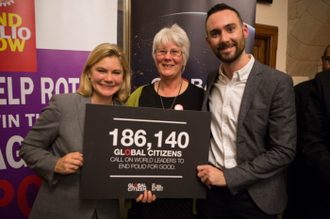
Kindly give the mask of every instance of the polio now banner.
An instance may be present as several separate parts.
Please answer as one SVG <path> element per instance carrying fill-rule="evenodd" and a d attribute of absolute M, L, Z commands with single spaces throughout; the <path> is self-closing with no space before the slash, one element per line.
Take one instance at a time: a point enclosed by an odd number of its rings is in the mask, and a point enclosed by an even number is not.
<path fill-rule="evenodd" d="M 0 66 L 0 71 L 25 71 L 36 72 L 37 68 L 36 51 L 35 19 L 34 6 L 34 1 L 32 0 L 21 1 L 19 4 L 14 5 L 11 7 L 9 6 L 15 2 L 7 0 L 8 1 L 1 1 L 1 5 L 0 26 L 0 40 L 1 44 L 0 49 L 1 53 Z"/>

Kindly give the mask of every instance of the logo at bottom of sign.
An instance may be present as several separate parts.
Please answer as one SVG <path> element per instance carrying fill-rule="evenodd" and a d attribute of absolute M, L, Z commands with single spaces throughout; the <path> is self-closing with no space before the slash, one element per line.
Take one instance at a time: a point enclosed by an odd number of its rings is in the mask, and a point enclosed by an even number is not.
<path fill-rule="evenodd" d="M 126 189 L 130 192 L 140 191 L 144 191 L 147 190 L 147 187 L 145 183 L 128 183 L 128 188 Z M 164 187 L 161 184 L 153 183 L 151 185 L 151 191 L 163 191 Z"/>
<path fill-rule="evenodd" d="M 163 191 L 164 187 L 160 184 L 152 183 L 152 188 L 151 186 L 152 190 L 153 191 Z"/>

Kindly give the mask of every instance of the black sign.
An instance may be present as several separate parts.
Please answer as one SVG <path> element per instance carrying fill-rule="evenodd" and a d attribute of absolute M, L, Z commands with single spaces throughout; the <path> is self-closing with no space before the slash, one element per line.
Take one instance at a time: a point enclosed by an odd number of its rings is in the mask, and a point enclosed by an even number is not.
<path fill-rule="evenodd" d="M 86 109 L 83 152 L 84 164 L 82 168 L 81 189 L 81 198 L 86 199 L 102 199 L 135 198 L 145 190 L 150 190 L 159 198 L 206 198 L 206 188 L 197 176 L 197 165 L 208 163 L 208 154 L 210 131 L 210 113 L 206 112 L 168 110 L 152 108 L 98 105 L 92 104 L 87 104 Z"/>

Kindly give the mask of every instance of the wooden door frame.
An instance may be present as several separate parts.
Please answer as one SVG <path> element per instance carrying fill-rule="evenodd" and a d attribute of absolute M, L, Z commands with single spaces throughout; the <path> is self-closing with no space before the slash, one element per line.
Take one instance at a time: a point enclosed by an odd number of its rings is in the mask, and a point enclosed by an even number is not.
<path fill-rule="evenodd" d="M 274 26 L 259 24 L 255 24 L 255 38 L 257 39 L 261 39 L 266 40 L 266 64 L 274 68 L 276 67 L 276 56 L 278 40 L 278 27 Z"/>

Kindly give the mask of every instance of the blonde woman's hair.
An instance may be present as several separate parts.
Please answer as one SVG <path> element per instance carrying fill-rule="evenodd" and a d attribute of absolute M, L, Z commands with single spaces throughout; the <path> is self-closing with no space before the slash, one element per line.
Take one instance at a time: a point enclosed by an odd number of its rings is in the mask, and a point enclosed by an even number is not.
<path fill-rule="evenodd" d="M 86 97 L 92 96 L 93 92 L 93 88 L 89 79 L 88 73 L 91 69 L 93 65 L 97 63 L 106 57 L 110 57 L 114 56 L 118 57 L 124 72 L 122 85 L 118 92 L 114 95 L 120 102 L 125 102 L 130 94 L 131 85 L 130 80 L 130 70 L 127 59 L 124 53 L 120 47 L 114 44 L 107 43 L 103 43 L 94 48 L 89 55 L 82 72 L 81 77 L 80 85 L 77 91 L 80 94 Z"/>

